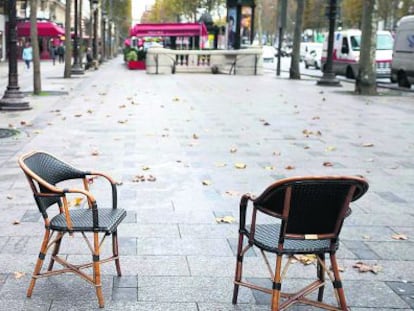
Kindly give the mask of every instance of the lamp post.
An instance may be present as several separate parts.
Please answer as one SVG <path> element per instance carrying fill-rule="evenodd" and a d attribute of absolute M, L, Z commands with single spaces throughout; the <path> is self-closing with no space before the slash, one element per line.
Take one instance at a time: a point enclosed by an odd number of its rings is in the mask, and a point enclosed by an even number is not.
<path fill-rule="evenodd" d="M 328 43 L 326 64 L 324 65 L 323 74 L 320 80 L 317 81 L 317 85 L 332 86 L 341 86 L 340 82 L 336 78 L 335 74 L 333 71 L 333 51 L 334 39 L 335 25 L 337 10 L 337 5 L 336 0 L 329 0 L 328 12 L 329 26 Z"/>
<path fill-rule="evenodd" d="M 107 15 L 106 11 L 102 10 L 102 61 L 106 61 L 106 25 Z"/>
<path fill-rule="evenodd" d="M 16 19 L 16 0 L 8 0 L 9 10 L 9 24 L 7 32 L 8 46 L 9 71 L 8 80 L 8 85 L 3 97 L 0 100 L 0 110 L 8 110 L 12 111 L 21 110 L 26 110 L 31 109 L 28 101 L 24 99 L 24 95 L 20 90 L 18 83 L 17 52 L 17 42 Z"/>
<path fill-rule="evenodd" d="M 111 19 L 109 19 L 108 22 L 108 59 L 112 59 L 112 27 L 113 23 Z"/>
<path fill-rule="evenodd" d="M 98 10 L 99 0 L 90 0 L 91 4 L 92 12 L 91 17 L 93 21 L 92 22 L 92 28 L 91 35 L 93 39 L 92 40 L 92 55 L 94 60 L 97 60 L 98 56 L 97 49 L 97 29 L 98 29 L 97 25 L 98 19 Z"/>
<path fill-rule="evenodd" d="M 73 50 L 74 62 L 71 69 L 71 74 L 79 75 L 84 74 L 84 71 L 80 63 L 79 58 L 78 34 L 78 23 L 79 25 L 78 18 L 78 0 L 74 0 L 74 45 Z"/>

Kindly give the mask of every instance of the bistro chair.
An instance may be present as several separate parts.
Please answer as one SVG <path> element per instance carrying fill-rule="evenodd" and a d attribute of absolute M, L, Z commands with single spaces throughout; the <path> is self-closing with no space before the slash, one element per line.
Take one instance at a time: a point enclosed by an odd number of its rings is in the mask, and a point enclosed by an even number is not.
<path fill-rule="evenodd" d="M 117 207 L 117 193 L 115 180 L 103 173 L 92 171 L 82 171 L 68 164 L 45 152 L 34 151 L 20 157 L 18 161 L 28 180 L 38 208 L 44 219 L 45 229 L 44 237 L 29 287 L 26 296 L 31 297 L 37 279 L 69 272 L 78 275 L 95 286 L 99 307 L 104 307 L 104 301 L 101 282 L 100 264 L 106 262 L 114 260 L 118 276 L 121 276 L 118 248 L 117 227 L 126 216 L 126 211 Z M 80 232 L 92 254 L 92 261 L 79 265 L 72 264 L 59 255 L 60 248 L 63 237 L 67 234 L 72 235 Z M 95 198 L 89 188 L 89 182 L 98 176 L 109 182 L 111 190 L 112 202 L 112 207 L 106 208 L 99 208 Z M 104 259 L 100 258 L 101 247 L 106 237 L 112 235 L 112 256 Z M 87 203 L 85 207 L 69 207 L 69 196 L 75 194 L 79 197 L 83 197 Z M 42 267 L 47 253 L 51 248 L 50 260 L 47 270 L 42 272 Z M 50 219 L 48 213 L 50 206 L 56 206 L 57 210 Z M 68 184 L 76 184 L 76 180 L 80 180 L 78 188 L 64 187 Z M 82 270 L 86 268 L 92 268 L 94 274 L 90 275 Z M 53 269 L 55 261 L 61 265 L 62 269 Z"/>
<path fill-rule="evenodd" d="M 368 184 L 365 179 L 359 177 L 343 176 L 312 176 L 308 177 L 295 177 L 282 179 L 272 184 L 258 198 L 248 194 L 243 195 L 240 202 L 240 213 L 239 236 L 233 298 L 233 304 L 237 303 L 239 286 L 245 286 L 252 289 L 262 291 L 271 295 L 271 311 L 284 310 L 296 303 L 306 304 L 329 310 L 348 310 L 335 255 L 339 245 L 339 235 L 344 219 L 351 213 L 350 202 L 357 200 L 368 190 Z M 317 260 L 316 271 L 316 280 L 295 293 L 282 292 L 282 281 L 286 276 L 289 266 L 298 254 L 314 254 Z M 262 254 L 270 274 L 272 289 L 244 280 L 242 276 L 244 255 L 252 247 L 258 248 Z M 322 302 L 325 284 L 325 273 L 332 283 L 338 306 Z M 275 271 L 273 271 L 266 253 L 272 253 L 276 255 Z M 325 264 L 325 254 L 330 255 L 331 271 Z M 247 208 L 251 204 L 251 220 L 246 220 Z M 282 258 L 285 254 L 289 258 L 282 268 Z M 317 297 L 306 297 L 318 289 Z M 243 243 L 246 236 L 247 243 Z"/>

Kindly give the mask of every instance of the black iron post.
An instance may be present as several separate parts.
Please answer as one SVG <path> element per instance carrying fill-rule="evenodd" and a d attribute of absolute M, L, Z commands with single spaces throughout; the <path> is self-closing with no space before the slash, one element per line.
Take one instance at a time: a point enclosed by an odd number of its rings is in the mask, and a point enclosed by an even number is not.
<path fill-rule="evenodd" d="M 287 0 L 282 0 L 280 6 L 280 12 L 278 22 L 279 25 L 278 44 L 277 64 L 276 73 L 277 76 L 280 76 L 281 66 L 282 47 L 284 32 L 284 28 L 286 27 L 287 9 Z"/>
<path fill-rule="evenodd" d="M 0 100 L 0 110 L 8 110 L 12 111 L 21 110 L 26 110 L 31 109 L 27 100 L 26 101 L 23 94 L 20 90 L 18 83 L 17 53 L 17 41 L 16 18 L 16 0 L 8 0 L 9 10 L 9 21 L 7 33 L 7 40 L 9 72 L 8 79 L 8 85 L 3 97 Z"/>
<path fill-rule="evenodd" d="M 108 59 L 112 59 L 112 24 L 113 24 L 111 19 L 109 19 L 108 22 Z"/>
<path fill-rule="evenodd" d="M 92 34 L 91 34 L 93 38 L 92 41 L 92 55 L 94 60 L 98 60 L 97 43 L 98 18 L 98 8 L 99 0 L 90 0 L 92 4 L 92 12 L 91 16 L 93 20 L 92 25 Z"/>
<path fill-rule="evenodd" d="M 79 22 L 78 15 L 78 0 L 74 0 L 74 43 L 73 52 L 74 62 L 71 69 L 71 74 L 79 75 L 84 74 L 84 71 L 81 65 L 79 58 L 79 48 L 78 43 L 79 45 L 78 30 L 78 26 Z"/>
<path fill-rule="evenodd" d="M 327 59 L 325 64 L 323 68 L 323 75 L 320 80 L 316 81 L 318 85 L 333 86 L 341 86 L 341 85 L 338 79 L 337 80 L 335 74 L 333 71 L 333 50 L 335 30 L 335 26 L 337 11 L 337 0 L 328 0 L 329 2 L 328 12 L 329 26 L 328 42 L 327 53 Z"/>
<path fill-rule="evenodd" d="M 107 15 L 105 11 L 103 9 L 102 12 L 102 49 L 101 61 L 106 61 L 106 23 Z"/>

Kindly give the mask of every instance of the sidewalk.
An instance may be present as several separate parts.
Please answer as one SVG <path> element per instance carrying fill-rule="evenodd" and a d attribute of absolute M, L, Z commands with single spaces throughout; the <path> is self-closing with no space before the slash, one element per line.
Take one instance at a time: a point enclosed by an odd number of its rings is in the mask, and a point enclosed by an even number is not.
<path fill-rule="evenodd" d="M 199 311 L 222 310 L 269 310 L 270 297 L 245 288 L 240 289 L 238 306 L 231 305 L 238 224 L 216 223 L 216 217 L 233 216 L 237 221 L 240 195 L 246 192 L 258 194 L 275 179 L 296 175 L 355 174 L 366 176 L 370 184 L 369 193 L 354 205 L 352 215 L 345 222 L 338 257 L 348 303 L 352 311 L 387 310 L 412 310 L 414 306 L 414 197 L 414 140 L 414 95 L 387 91 L 384 95 L 371 98 L 352 95 L 353 85 L 343 83 L 343 88 L 321 88 L 311 78 L 295 81 L 266 72 L 263 76 L 239 76 L 199 74 L 153 75 L 127 70 L 119 57 L 103 64 L 98 71 L 89 71 L 83 76 L 63 80 L 63 68 L 46 64 L 44 68 L 43 90 L 64 92 L 59 96 L 29 97 L 33 110 L 17 112 L 0 112 L 0 127 L 12 126 L 21 132 L 18 136 L 0 139 L 0 310 L 98 310 L 94 287 L 73 275 L 38 280 L 31 299 L 25 295 L 42 240 L 43 222 L 36 208 L 28 185 L 16 162 L 19 155 L 34 149 L 48 151 L 79 167 L 106 171 L 123 183 L 119 188 L 119 206 L 128 210 L 128 216 L 119 229 L 122 276 L 118 280 L 113 263 L 102 265 L 105 310 L 154 310 Z M 268 273 L 258 252 L 246 257 L 246 276 L 265 283 Z M 68 240 L 72 247 L 61 249 L 71 260 L 80 261 L 90 254 L 81 244 L 81 236 Z M 314 268 L 297 263 L 289 273 L 295 282 L 314 277 Z M 383 267 L 378 274 L 358 272 L 353 266 L 358 261 Z M 30 73 L 22 73 L 20 86 L 22 91 L 30 91 Z M 133 182 L 135 175 L 156 176 L 156 182 Z M 0 64 L 0 92 L 5 89 L 4 64 Z M 396 233 L 408 235 L 408 240 L 396 240 L 391 237 Z M 235 163 L 246 163 L 246 169 L 235 169 Z M 314 310 L 294 306 L 291 310 Z M 328 161 L 334 166 L 323 166 Z"/>

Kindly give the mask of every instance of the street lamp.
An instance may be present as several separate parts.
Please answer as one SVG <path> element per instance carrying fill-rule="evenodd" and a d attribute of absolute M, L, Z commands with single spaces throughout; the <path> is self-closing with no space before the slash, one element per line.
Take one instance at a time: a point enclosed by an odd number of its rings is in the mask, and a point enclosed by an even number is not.
<path fill-rule="evenodd" d="M 106 59 L 106 27 L 107 15 L 106 11 L 102 10 L 102 61 L 105 61 Z"/>
<path fill-rule="evenodd" d="M 335 24 L 337 11 L 337 7 L 336 0 L 329 0 L 328 14 L 329 24 L 328 44 L 327 53 L 327 59 L 323 71 L 323 75 L 320 80 L 317 81 L 317 85 L 332 86 L 341 86 L 340 82 L 336 78 L 335 74 L 333 71 L 333 50 L 334 40 Z"/>
<path fill-rule="evenodd" d="M 18 85 L 17 54 L 17 41 L 16 18 L 16 0 L 8 0 L 9 10 L 9 21 L 7 33 L 8 45 L 9 72 L 8 81 L 8 85 L 3 97 L 0 100 L 0 110 L 7 110 L 11 111 L 22 110 L 26 110 L 31 109 L 28 101 L 24 99 L 24 96 L 20 89 Z"/>
<path fill-rule="evenodd" d="M 98 15 L 98 10 L 99 0 L 90 0 L 92 9 L 93 23 L 92 22 L 93 27 L 92 34 L 91 34 L 93 38 L 92 43 L 92 51 L 93 59 L 96 60 L 97 60 L 98 56 L 97 49 L 97 43 Z"/>
<path fill-rule="evenodd" d="M 79 25 L 78 18 L 78 0 L 74 0 L 74 47 L 73 49 L 74 63 L 71 69 L 71 74 L 79 75 L 84 74 L 84 71 L 80 63 L 79 58 L 78 34 L 78 23 Z"/>
<path fill-rule="evenodd" d="M 109 19 L 108 22 L 108 59 L 112 59 L 112 25 L 113 23 L 111 19 Z"/>

